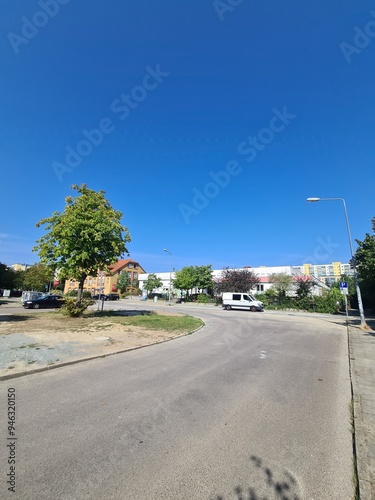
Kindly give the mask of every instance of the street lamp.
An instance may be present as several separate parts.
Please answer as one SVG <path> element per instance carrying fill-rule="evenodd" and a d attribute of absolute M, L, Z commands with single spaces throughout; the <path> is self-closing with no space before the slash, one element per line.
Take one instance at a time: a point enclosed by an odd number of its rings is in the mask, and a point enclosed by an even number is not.
<path fill-rule="evenodd" d="M 167 250 L 168 249 L 164 249 L 162 250 L 170 255 L 170 271 L 169 288 L 169 299 L 168 304 L 171 305 L 171 288 L 172 270 L 172 253 Z"/>
<path fill-rule="evenodd" d="M 343 203 L 344 210 L 346 222 L 349 241 L 350 249 L 352 260 L 354 276 L 357 295 L 358 299 L 358 303 L 361 322 L 361 329 L 368 329 L 365 319 L 362 301 L 361 294 L 358 281 L 358 277 L 353 249 L 352 240 L 349 223 L 346 206 L 345 200 L 342 198 L 321 198 L 311 197 L 306 200 L 308 202 L 331 201 L 342 201 Z"/>

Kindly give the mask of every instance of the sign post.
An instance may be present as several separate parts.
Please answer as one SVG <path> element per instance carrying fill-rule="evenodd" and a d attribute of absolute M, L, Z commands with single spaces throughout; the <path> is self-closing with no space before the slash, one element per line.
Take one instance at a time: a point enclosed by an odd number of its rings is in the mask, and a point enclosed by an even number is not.
<path fill-rule="evenodd" d="M 349 324 L 348 311 L 348 303 L 347 299 L 348 293 L 348 287 L 347 282 L 340 282 L 340 293 L 344 295 L 345 303 L 346 316 L 347 324 Z"/>

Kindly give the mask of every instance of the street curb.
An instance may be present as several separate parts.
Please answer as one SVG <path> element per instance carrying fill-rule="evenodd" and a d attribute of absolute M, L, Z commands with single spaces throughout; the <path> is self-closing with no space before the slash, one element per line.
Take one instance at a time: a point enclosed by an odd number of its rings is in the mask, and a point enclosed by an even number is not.
<path fill-rule="evenodd" d="M 43 372 L 76 364 L 97 359 L 104 358 L 115 355 L 137 350 L 148 347 L 172 341 L 195 333 L 201 329 L 205 326 L 205 323 L 196 329 L 190 332 L 185 333 L 172 338 L 167 339 L 140 346 L 124 349 L 118 351 L 82 358 L 56 364 L 46 366 L 28 371 L 11 374 L 4 375 L 0 376 L 0 381 L 8 380 L 18 378 L 25 376 Z"/>
<path fill-rule="evenodd" d="M 358 499 L 367 500 L 374 500 L 375 498 L 372 494 L 371 477 L 368 464 L 370 459 L 369 455 L 368 444 L 366 438 L 366 428 L 363 419 L 361 395 L 357 379 L 355 367 L 355 355 L 352 340 L 352 330 L 353 326 L 348 325 L 348 336 L 349 358 L 350 376 L 352 388 L 353 405 L 354 431 L 353 445 L 356 463 L 355 470 L 358 482 Z"/>

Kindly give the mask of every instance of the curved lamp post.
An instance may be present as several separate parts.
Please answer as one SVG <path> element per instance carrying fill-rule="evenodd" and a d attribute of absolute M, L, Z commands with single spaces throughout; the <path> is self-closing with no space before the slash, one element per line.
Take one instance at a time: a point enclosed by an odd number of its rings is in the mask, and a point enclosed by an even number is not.
<path fill-rule="evenodd" d="M 169 288 L 169 299 L 168 304 L 171 305 L 171 285 L 172 267 L 172 253 L 167 250 L 168 249 L 164 249 L 162 250 L 170 255 L 170 271 Z"/>
<path fill-rule="evenodd" d="M 361 322 L 361 329 L 368 329 L 365 319 L 363 306 L 362 301 L 361 294 L 358 281 L 358 276 L 356 267 L 356 263 L 353 250 L 352 240 L 349 223 L 346 206 L 345 200 L 342 198 L 320 198 L 310 197 L 312 198 L 307 198 L 307 202 L 332 201 L 342 201 L 343 203 L 349 241 L 350 249 L 352 260 L 354 276 L 357 295 L 358 299 L 358 303 Z"/>

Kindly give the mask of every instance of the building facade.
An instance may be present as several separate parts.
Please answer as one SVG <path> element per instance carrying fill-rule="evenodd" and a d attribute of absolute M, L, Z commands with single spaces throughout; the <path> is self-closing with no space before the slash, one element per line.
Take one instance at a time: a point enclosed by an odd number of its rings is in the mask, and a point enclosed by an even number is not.
<path fill-rule="evenodd" d="M 114 292 L 117 292 L 117 281 L 121 273 L 127 273 L 130 281 L 130 285 L 127 289 L 127 291 L 132 292 L 136 291 L 138 288 L 139 275 L 145 273 L 145 271 L 140 264 L 132 259 L 117 260 L 119 261 L 109 267 L 109 272 L 99 270 L 96 276 L 88 276 L 84 283 L 84 291 L 89 291 L 91 295 L 100 294 L 106 294 Z M 67 279 L 65 283 L 64 294 L 74 290 L 78 290 L 78 281 L 71 279 Z"/>
<path fill-rule="evenodd" d="M 354 276 L 353 268 L 351 267 L 349 263 L 333 262 L 330 264 L 323 264 L 315 265 L 308 263 L 304 264 L 301 266 L 294 266 L 300 271 L 307 276 L 311 276 L 327 285 L 331 285 L 335 282 L 339 281 L 342 275 Z"/>
<path fill-rule="evenodd" d="M 269 279 L 270 275 L 275 274 L 286 274 L 292 276 L 296 281 L 298 277 L 310 276 L 315 285 L 313 288 L 313 294 L 320 294 L 322 289 L 327 289 L 328 287 L 324 280 L 317 279 L 314 274 L 308 274 L 303 272 L 303 266 L 262 266 L 255 268 L 248 266 L 236 270 L 250 270 L 258 276 L 260 282 L 255 289 L 251 291 L 254 293 L 263 293 L 272 287 L 273 283 Z M 154 273 L 162 281 L 162 285 L 157 289 L 154 290 L 155 293 L 165 294 L 169 292 L 170 276 L 172 280 L 171 291 L 174 296 L 180 296 L 180 290 L 176 290 L 173 286 L 173 280 L 175 277 L 175 273 L 164 272 L 166 273 Z M 149 274 L 139 274 L 139 287 L 142 291 L 143 296 L 147 294 L 143 284 L 148 278 Z M 222 269 L 212 271 L 213 282 L 219 281 L 221 277 Z M 198 293 L 202 290 L 194 289 L 190 293 Z"/>

